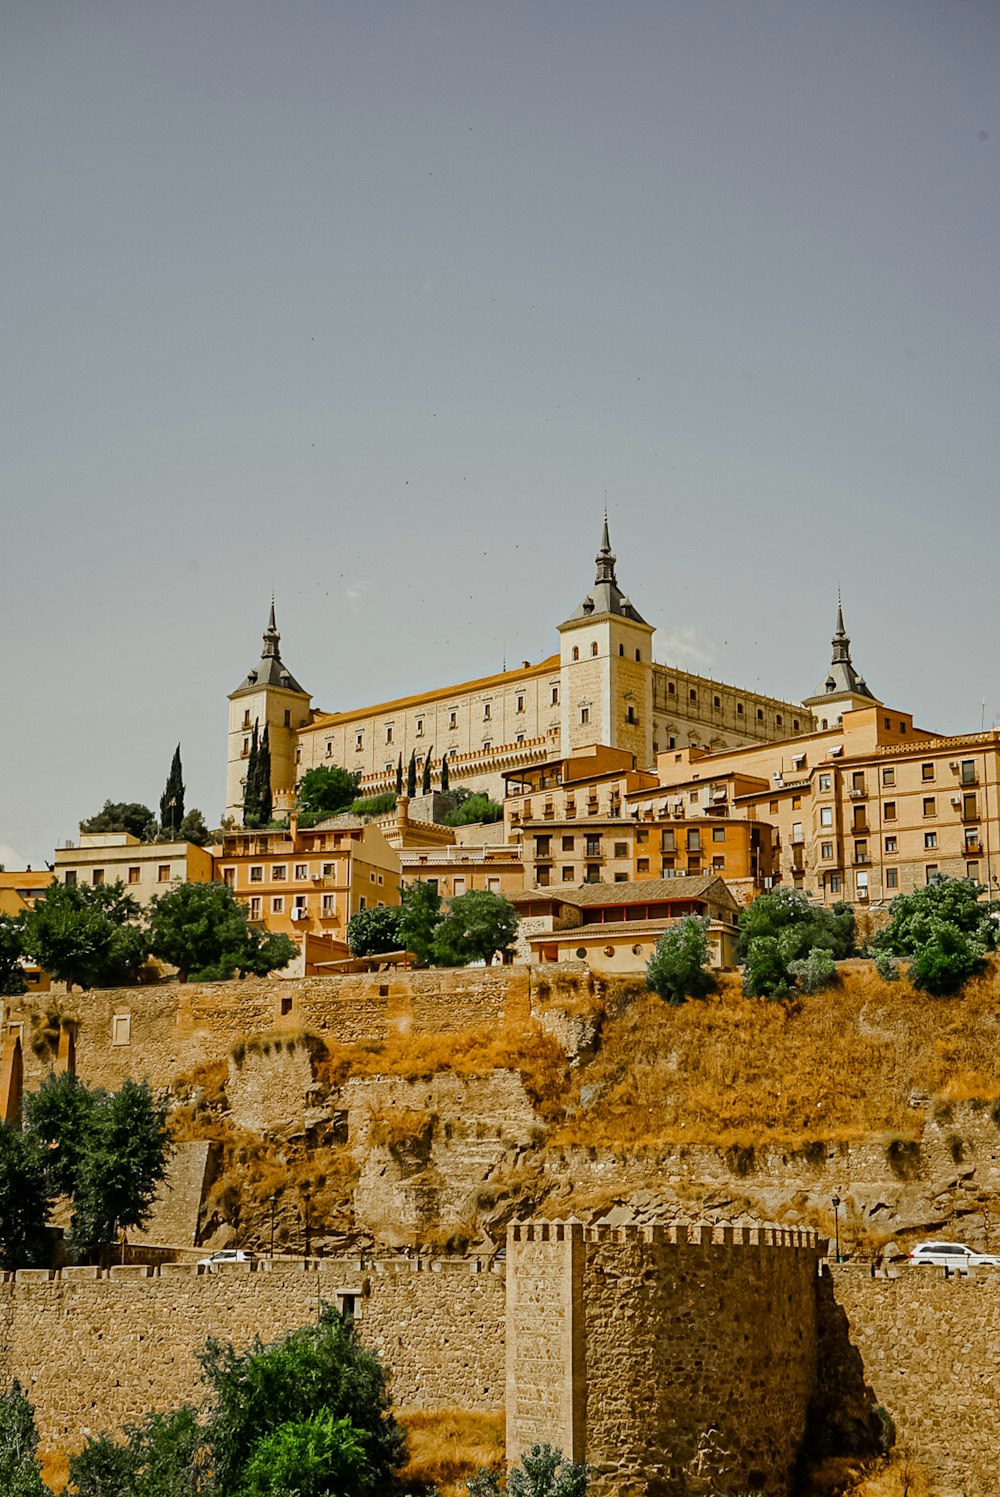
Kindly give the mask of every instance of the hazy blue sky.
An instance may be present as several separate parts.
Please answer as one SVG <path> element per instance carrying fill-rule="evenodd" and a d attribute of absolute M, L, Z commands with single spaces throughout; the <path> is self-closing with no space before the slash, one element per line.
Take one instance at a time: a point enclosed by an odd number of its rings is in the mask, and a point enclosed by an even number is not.
<path fill-rule="evenodd" d="M 793 699 L 809 693 L 825 673 L 839 581 L 856 661 L 876 692 L 939 730 L 974 730 L 1000 712 L 998 569 L 1000 9 L 995 0 L 686 0 L 523 3 L 7 0 L 0 11 L 0 234 L 2 238 L 2 590 L 7 678 L 0 745 L 0 858 L 36 864 L 108 798 L 157 801 L 179 738 L 191 803 L 215 823 L 223 804 L 226 698 L 256 659 L 273 586 L 285 661 L 324 709 L 347 708 L 542 657 L 557 647 L 554 627 L 589 590 L 606 489 L 621 583 L 658 630 L 656 656 Z"/>

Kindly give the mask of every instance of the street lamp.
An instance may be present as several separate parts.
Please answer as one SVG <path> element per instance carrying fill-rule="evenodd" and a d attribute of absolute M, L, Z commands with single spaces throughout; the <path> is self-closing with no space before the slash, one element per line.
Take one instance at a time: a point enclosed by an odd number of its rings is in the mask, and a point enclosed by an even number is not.
<path fill-rule="evenodd" d="M 303 1190 L 303 1196 L 304 1204 L 302 1208 L 302 1213 L 304 1229 L 304 1261 L 307 1261 L 310 1255 L 310 1227 L 309 1212 L 310 1202 L 308 1190 Z"/>
<path fill-rule="evenodd" d="M 839 1236 L 839 1207 L 841 1203 L 839 1196 L 835 1194 L 832 1198 L 832 1205 L 834 1210 L 835 1220 L 835 1257 L 838 1264 L 842 1261 L 840 1253 Z"/>
<path fill-rule="evenodd" d="M 270 1257 L 273 1261 L 274 1254 L 275 1220 L 276 1194 L 272 1194 L 269 1199 L 270 1201 Z"/>

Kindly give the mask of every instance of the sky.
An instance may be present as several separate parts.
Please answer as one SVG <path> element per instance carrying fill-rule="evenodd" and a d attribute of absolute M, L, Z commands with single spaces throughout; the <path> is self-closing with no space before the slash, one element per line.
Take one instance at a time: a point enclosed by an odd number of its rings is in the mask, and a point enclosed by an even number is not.
<path fill-rule="evenodd" d="M 998 628 L 1000 10 L 994 0 L 503 0 L 286 0 L 7 0 L 0 11 L 0 426 L 0 584 L 7 677 L 0 722 L 0 862 L 37 867 L 108 799 L 157 803 L 180 740 L 188 797 L 215 826 L 224 805 L 226 698 L 256 661 L 273 589 L 285 663 L 323 710 L 348 709 L 541 659 L 557 648 L 556 626 L 590 590 L 605 501 L 621 585 L 656 629 L 655 658 L 792 700 L 811 693 L 826 674 L 839 585 L 856 664 L 878 695 L 939 732 L 977 731 L 1000 715 Z"/>

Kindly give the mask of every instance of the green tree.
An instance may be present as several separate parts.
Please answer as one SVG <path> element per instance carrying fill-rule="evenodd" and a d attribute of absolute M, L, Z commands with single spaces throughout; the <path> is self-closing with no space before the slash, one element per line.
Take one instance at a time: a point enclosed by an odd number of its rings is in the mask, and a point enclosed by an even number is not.
<path fill-rule="evenodd" d="M 349 919 L 347 933 L 348 943 L 353 954 L 359 957 L 386 952 L 401 950 L 400 928 L 403 909 L 399 906 L 376 906 L 355 912 Z"/>
<path fill-rule="evenodd" d="M 591 1470 L 586 1465 L 565 1459 L 561 1451 L 546 1444 L 536 1443 L 508 1473 L 505 1480 L 497 1471 L 484 1468 L 467 1481 L 468 1497 L 533 1497 L 585 1497 Z"/>
<path fill-rule="evenodd" d="M 715 980 L 708 968 L 709 956 L 707 938 L 708 920 L 692 916 L 674 925 L 661 936 L 647 967 L 647 985 L 671 1005 L 679 1005 L 689 998 L 701 997 L 715 988 Z"/>
<path fill-rule="evenodd" d="M 400 751 L 396 770 L 395 787 L 397 797 L 403 793 L 403 772 L 402 751 Z"/>
<path fill-rule="evenodd" d="M 49 1490 L 43 1485 L 37 1453 L 39 1441 L 33 1407 L 24 1392 L 19 1381 L 15 1377 L 9 1391 L 0 1395 L 0 1497 L 41 1497 Z"/>
<path fill-rule="evenodd" d="M 298 803 L 301 825 L 307 826 L 341 811 L 357 798 L 360 779 L 360 774 L 349 772 L 338 766 L 319 766 L 306 772 L 298 784 Z"/>
<path fill-rule="evenodd" d="M 57 980 L 85 988 L 117 986 L 132 982 L 149 953 L 145 930 L 135 922 L 140 910 L 119 881 L 111 885 L 94 887 L 63 884 L 54 881 L 36 899 L 33 906 L 22 917 L 24 950 Z"/>
<path fill-rule="evenodd" d="M 178 834 L 180 839 L 203 847 L 212 840 L 212 836 L 205 822 L 202 812 L 196 807 L 186 813 L 180 825 Z"/>
<path fill-rule="evenodd" d="M 434 748 L 431 748 L 425 757 L 423 766 L 421 790 L 422 794 L 427 795 L 431 793 L 431 756 Z"/>
<path fill-rule="evenodd" d="M 164 791 L 160 799 L 160 823 L 163 833 L 171 840 L 175 840 L 185 816 L 184 805 L 185 786 L 183 781 L 180 748 L 179 743 L 174 752 Z"/>
<path fill-rule="evenodd" d="M 86 834 L 125 831 L 144 841 L 150 841 L 155 837 L 156 823 L 153 812 L 146 806 L 140 803 L 115 803 L 108 800 L 97 815 L 80 822 L 80 832 Z"/>
<path fill-rule="evenodd" d="M 4 1270 L 45 1265 L 49 1258 L 50 1246 L 45 1225 L 55 1196 L 47 1175 L 45 1160 L 35 1138 L 9 1124 L 0 1122 L 0 1263 Z"/>
<path fill-rule="evenodd" d="M 441 769 L 440 788 L 443 793 L 447 793 L 449 789 L 449 772 L 447 750 L 442 754 Z"/>
<path fill-rule="evenodd" d="M 485 794 L 475 793 L 465 795 L 454 809 L 444 815 L 442 819 L 443 825 L 456 826 L 480 823 L 490 823 L 503 819 L 503 806 Z"/>
<path fill-rule="evenodd" d="M 285 935 L 262 932 L 249 925 L 246 907 L 238 902 L 229 886 L 217 882 L 207 883 L 187 882 L 152 901 L 149 919 L 150 946 L 154 955 L 177 968 L 181 982 L 192 976 L 198 981 L 227 980 L 235 975 L 262 975 L 283 968 L 299 952 L 294 942 Z"/>
<path fill-rule="evenodd" d="M 438 965 L 453 966 L 479 960 L 489 962 L 497 952 L 506 954 L 511 950 L 519 919 L 513 905 L 502 896 L 483 890 L 474 890 L 451 900 L 444 916 L 435 929 L 432 945 L 432 958 Z"/>
<path fill-rule="evenodd" d="M 417 774 L 415 749 L 412 750 L 407 770 L 406 793 L 408 797 L 413 798 L 416 793 L 416 780 Z"/>
<path fill-rule="evenodd" d="M 402 913 L 399 926 L 399 938 L 402 947 L 416 957 L 419 962 L 425 963 L 431 960 L 434 935 L 441 918 L 441 899 L 436 886 L 426 882 L 416 882 L 405 887 L 401 894 L 401 907 Z"/>
<path fill-rule="evenodd" d="M 73 1198 L 72 1239 L 80 1257 L 87 1259 L 112 1246 L 121 1230 L 142 1226 L 148 1216 L 173 1145 L 166 1123 L 167 1102 L 154 1096 L 147 1084 L 127 1080 L 116 1094 L 85 1086 L 71 1073 L 49 1076 L 36 1092 L 25 1097 L 26 1136 L 35 1143 L 46 1168 L 50 1190 Z"/>
<path fill-rule="evenodd" d="M 253 725 L 244 786 L 243 819 L 244 826 L 252 828 L 260 827 L 260 750 L 258 724 L 256 719 Z"/>
<path fill-rule="evenodd" d="M 70 1457 L 69 1482 L 78 1497 L 190 1497 L 206 1488 L 204 1481 L 206 1448 L 204 1431 L 193 1408 L 183 1406 L 169 1413 L 149 1414 L 141 1424 L 126 1426 L 124 1443 L 104 1433 L 89 1439 L 81 1452 Z"/>
<path fill-rule="evenodd" d="M 397 1491 L 395 1475 L 406 1451 L 403 1433 L 391 1415 L 385 1374 L 376 1356 L 359 1346 L 352 1328 L 333 1307 L 323 1305 L 317 1324 L 294 1332 L 276 1345 L 267 1346 L 258 1339 L 247 1351 L 238 1354 L 233 1347 L 211 1339 L 199 1358 L 215 1399 L 207 1430 L 215 1485 L 220 1493 L 241 1494 L 257 1450 L 286 1426 L 299 1426 L 323 1413 L 332 1421 L 350 1421 L 367 1460 L 356 1485 L 330 1486 L 326 1490 L 345 1497 Z M 347 1442 L 330 1435 L 330 1462 L 340 1462 L 342 1471 L 351 1464 L 343 1452 Z M 287 1436 L 287 1459 L 297 1452 L 302 1459 L 303 1441 L 300 1434 Z M 313 1449 L 326 1438 L 316 1429 Z"/>
<path fill-rule="evenodd" d="M 805 993 L 815 993 L 835 985 L 839 980 L 835 961 L 830 950 L 820 947 L 812 947 L 806 957 L 791 960 L 787 965 L 789 974 Z"/>
<path fill-rule="evenodd" d="M 982 899 L 986 887 L 972 880 L 943 877 L 893 901 L 890 922 L 875 938 L 870 946 L 880 971 L 890 974 L 898 957 L 908 958 L 908 976 L 917 988 L 938 996 L 950 996 L 960 991 L 969 977 L 984 970 L 987 952 L 996 948 L 1000 907 L 996 902 Z"/>
<path fill-rule="evenodd" d="M 258 793 L 258 826 L 266 826 L 271 822 L 273 811 L 273 796 L 271 780 L 271 758 L 269 736 L 269 725 L 266 721 L 259 747 L 257 795 Z"/>
<path fill-rule="evenodd" d="M 16 996 L 26 991 L 27 987 L 21 962 L 24 951 L 22 922 L 20 917 L 0 915 L 0 996 Z"/>
<path fill-rule="evenodd" d="M 751 940 L 744 956 L 742 983 L 743 991 L 747 996 L 784 997 L 791 991 L 793 981 L 778 938 L 772 935 L 761 935 Z"/>
<path fill-rule="evenodd" d="M 239 1497 L 324 1497 L 372 1493 L 374 1489 L 365 1450 L 364 1438 L 347 1415 L 337 1419 L 330 1409 L 321 1409 L 307 1418 L 286 1422 L 258 1442 L 247 1464 L 245 1474 L 239 1489 Z"/>
<path fill-rule="evenodd" d="M 760 896 L 740 912 L 739 920 L 742 950 L 745 955 L 751 941 L 762 936 L 779 936 L 786 961 L 806 956 L 813 947 L 827 948 L 837 961 L 853 955 L 855 934 L 854 914 L 849 905 L 840 904 L 827 908 L 810 899 L 800 891 L 789 888 L 779 888 Z"/>

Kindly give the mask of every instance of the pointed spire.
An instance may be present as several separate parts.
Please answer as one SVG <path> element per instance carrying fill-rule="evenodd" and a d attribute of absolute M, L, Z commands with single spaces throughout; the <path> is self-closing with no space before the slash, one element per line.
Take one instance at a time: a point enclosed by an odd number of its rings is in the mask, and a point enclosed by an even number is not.
<path fill-rule="evenodd" d="M 607 583 L 616 583 L 615 568 L 617 558 L 611 549 L 609 534 L 607 511 L 605 507 L 601 546 L 596 558 L 597 571 L 595 580 L 596 584 Z"/>
<path fill-rule="evenodd" d="M 836 626 L 832 641 L 832 659 L 828 673 L 813 695 L 805 700 L 805 705 L 816 705 L 822 702 L 825 711 L 826 701 L 833 699 L 864 698 L 874 701 L 878 700 L 854 667 L 851 656 L 851 639 L 847 634 L 844 621 L 841 591 L 838 586 L 838 600 Z"/>
<path fill-rule="evenodd" d="M 279 651 L 280 635 L 276 628 L 274 595 L 272 594 L 270 609 L 267 627 L 263 635 L 263 644 L 262 659 L 272 657 L 276 659 L 280 658 Z"/>
<path fill-rule="evenodd" d="M 833 654 L 833 663 L 844 662 L 850 665 L 850 639 L 845 630 L 840 590 L 838 587 L 838 604 L 836 629 L 832 640 Z"/>

